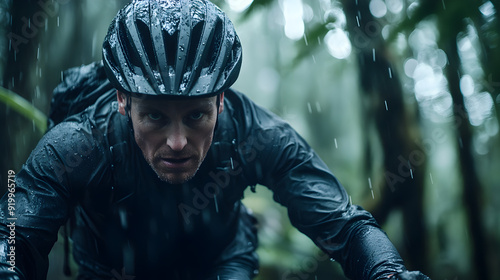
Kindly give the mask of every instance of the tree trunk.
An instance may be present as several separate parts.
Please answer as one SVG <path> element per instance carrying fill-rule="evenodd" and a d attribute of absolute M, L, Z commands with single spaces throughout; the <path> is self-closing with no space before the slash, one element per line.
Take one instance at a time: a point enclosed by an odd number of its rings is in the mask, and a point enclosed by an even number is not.
<path fill-rule="evenodd" d="M 367 121 L 373 120 L 379 135 L 384 157 L 385 181 L 381 182 L 382 197 L 374 206 L 369 209 L 377 220 L 381 223 L 385 221 L 389 213 L 397 207 L 401 208 L 403 215 L 403 234 L 406 238 L 402 254 L 408 267 L 412 269 L 426 270 L 426 239 L 427 232 L 423 212 L 424 173 L 427 159 L 425 153 L 416 144 L 420 138 L 415 117 L 406 110 L 401 84 L 397 75 L 393 70 L 390 56 L 381 35 L 382 25 L 374 18 L 369 10 L 369 0 L 352 1 L 342 0 L 347 20 L 347 28 L 350 34 L 351 42 L 357 50 L 362 88 L 365 94 L 364 98 L 368 107 L 366 117 Z"/>
<path fill-rule="evenodd" d="M 2 79 L 2 86 L 13 91 L 28 100 L 31 101 L 37 93 L 35 91 L 37 79 L 37 72 L 38 68 L 35 69 L 34 64 L 37 60 L 39 41 L 42 31 L 39 26 L 46 23 L 39 17 L 34 17 L 39 8 L 35 1 L 12 1 L 10 7 L 10 14 L 12 18 L 12 24 L 7 32 L 7 43 L 8 45 L 7 62 Z M 6 137 L 2 137 L 0 145 L 3 148 L 1 165 L 0 169 L 1 173 L 0 177 L 6 176 L 8 170 L 13 170 L 17 173 L 39 138 L 31 136 L 36 135 L 32 121 L 26 119 L 13 111 L 2 104 L 2 109 L 5 110 L 2 114 L 2 118 L 6 118 L 4 131 Z"/>
<path fill-rule="evenodd" d="M 486 236 L 481 222 L 483 218 L 481 204 L 483 190 L 477 174 L 472 151 L 472 134 L 468 114 L 465 108 L 464 100 L 460 90 L 460 60 L 457 47 L 456 40 L 447 40 L 447 44 L 444 48 L 448 56 L 449 65 L 446 73 L 450 91 L 453 102 L 453 111 L 455 122 L 457 126 L 457 135 L 460 172 L 463 179 L 463 195 L 468 221 L 470 234 L 472 241 L 472 258 L 477 279 L 485 280 L 489 279 L 489 271 L 486 258 L 487 254 L 486 244 L 484 242 Z"/>

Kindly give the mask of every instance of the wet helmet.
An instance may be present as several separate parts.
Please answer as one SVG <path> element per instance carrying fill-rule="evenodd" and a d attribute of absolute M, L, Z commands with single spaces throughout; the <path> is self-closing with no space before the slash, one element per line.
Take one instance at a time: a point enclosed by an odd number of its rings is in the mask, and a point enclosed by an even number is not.
<path fill-rule="evenodd" d="M 237 78 L 241 67 L 242 51 L 240 41 L 230 20 L 217 6 L 207 0 L 135 0 L 118 12 L 111 24 L 103 44 L 103 61 L 107 75 L 113 86 L 124 93 L 194 97 L 216 95 L 230 87 Z"/>

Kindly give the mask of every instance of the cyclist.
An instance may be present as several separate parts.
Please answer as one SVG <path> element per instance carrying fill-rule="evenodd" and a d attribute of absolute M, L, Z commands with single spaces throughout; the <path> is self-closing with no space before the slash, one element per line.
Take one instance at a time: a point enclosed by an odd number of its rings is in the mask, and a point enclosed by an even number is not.
<path fill-rule="evenodd" d="M 407 271 L 397 251 L 371 215 L 360 207 L 350 204 L 345 190 L 307 143 L 286 123 L 230 87 L 238 76 L 241 64 L 242 49 L 232 23 L 219 8 L 205 0 L 145 0 L 132 2 L 119 11 L 111 24 L 103 45 L 103 61 L 67 71 L 64 80 L 54 95 L 76 93 L 80 96 L 99 96 L 92 106 L 67 118 L 55 105 L 51 114 L 52 127 L 41 140 L 16 178 L 15 265 L 12 265 L 9 221 L 6 213 L 0 213 L 0 279 L 46 279 L 47 256 L 57 238 L 59 228 L 69 220 L 75 260 L 79 266 L 78 279 L 250 279 L 258 273 L 256 221 L 240 201 L 247 186 L 264 185 L 274 192 L 274 200 L 287 207 L 292 224 L 313 240 L 318 247 L 341 264 L 346 275 L 354 279 L 429 279 L 421 273 Z M 5 195 L 0 202 L 3 210 L 9 202 Z"/>

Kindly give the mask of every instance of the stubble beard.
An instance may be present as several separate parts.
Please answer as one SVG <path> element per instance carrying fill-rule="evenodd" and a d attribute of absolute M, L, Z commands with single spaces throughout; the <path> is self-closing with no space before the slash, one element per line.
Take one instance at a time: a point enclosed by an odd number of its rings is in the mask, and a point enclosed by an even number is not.
<path fill-rule="evenodd" d="M 191 180 L 197 173 L 205 157 L 202 158 L 196 161 L 196 168 L 194 168 L 194 171 L 189 170 L 184 172 L 180 172 L 183 174 L 179 174 L 175 172 L 164 172 L 160 170 L 155 166 L 155 157 L 150 158 L 145 156 L 147 162 L 156 174 L 160 180 L 169 184 L 175 185 L 179 185 L 187 182 Z M 158 158 L 156 161 L 161 161 Z"/>

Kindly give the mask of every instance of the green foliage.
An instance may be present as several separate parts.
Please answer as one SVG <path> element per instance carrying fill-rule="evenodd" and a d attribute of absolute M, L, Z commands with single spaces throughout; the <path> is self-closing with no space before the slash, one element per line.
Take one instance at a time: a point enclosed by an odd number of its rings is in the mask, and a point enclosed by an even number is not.
<path fill-rule="evenodd" d="M 7 89 L 0 87 L 0 101 L 4 103 L 11 108 L 28 119 L 33 121 L 35 125 L 42 133 L 46 131 L 47 125 L 47 116 L 35 107 L 29 102 L 23 98 L 19 95 Z"/>
<path fill-rule="evenodd" d="M 273 3 L 275 3 L 275 0 L 254 0 L 250 6 L 243 12 L 242 17 L 243 20 L 248 19 L 249 17 L 260 9 L 263 9 L 270 6 Z"/>

